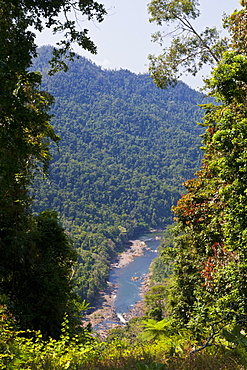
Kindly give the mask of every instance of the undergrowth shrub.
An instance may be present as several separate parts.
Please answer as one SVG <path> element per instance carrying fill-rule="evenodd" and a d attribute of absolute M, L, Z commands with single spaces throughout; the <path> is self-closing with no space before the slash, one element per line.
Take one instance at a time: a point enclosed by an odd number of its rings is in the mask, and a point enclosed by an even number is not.
<path fill-rule="evenodd" d="M 66 317 L 61 329 L 62 333 L 59 340 L 51 339 L 44 341 L 40 332 L 28 331 L 21 331 L 15 330 L 14 323 L 14 319 L 7 312 L 6 307 L 2 306 L 0 314 L 0 370 L 22 370 L 26 369 L 31 370 L 65 370 L 67 369 L 74 370 L 78 369 L 84 358 L 88 356 L 89 352 L 93 349 L 94 340 L 87 330 L 83 330 L 81 335 L 70 336 L 68 319 Z"/>
<path fill-rule="evenodd" d="M 205 351 L 188 356 L 192 348 L 192 342 L 183 338 L 165 338 L 151 342 L 137 342 L 131 343 L 125 338 L 120 339 L 117 337 L 108 342 L 100 341 L 93 338 L 89 332 L 85 330 L 82 337 L 77 335 L 71 336 L 69 333 L 69 327 L 67 318 L 66 317 L 62 327 L 62 334 L 59 340 L 50 339 L 45 341 L 39 332 L 25 331 L 16 331 L 14 319 L 0 307 L 0 370 L 113 370 L 117 369 L 128 370 L 221 370 L 245 370 L 241 357 L 236 350 L 227 350 L 223 347 L 209 348 Z"/>

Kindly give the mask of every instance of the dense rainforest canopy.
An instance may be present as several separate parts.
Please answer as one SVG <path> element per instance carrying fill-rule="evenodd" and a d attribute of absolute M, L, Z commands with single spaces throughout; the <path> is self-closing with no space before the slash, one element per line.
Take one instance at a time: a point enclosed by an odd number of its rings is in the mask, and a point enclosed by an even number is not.
<path fill-rule="evenodd" d="M 37 172 L 46 173 L 50 158 L 49 145 L 51 141 L 58 142 L 59 138 L 50 123 L 49 109 L 53 99 L 50 94 L 40 90 L 41 74 L 30 71 L 32 59 L 36 54 L 35 34 L 30 30 L 31 25 L 35 31 L 41 31 L 45 27 L 52 28 L 54 32 L 64 30 L 65 34 L 53 57 L 53 69 L 61 67 L 61 57 L 65 52 L 71 58 L 71 41 L 76 41 L 83 47 L 95 53 L 95 46 L 86 35 L 88 30 L 77 32 L 75 28 L 75 22 L 69 20 L 68 12 L 76 7 L 85 16 L 90 19 L 95 18 L 100 21 L 105 13 L 104 7 L 93 1 L 57 1 L 53 2 L 41 1 L 0 1 L 0 81 L 1 85 L 0 100 L 0 303 L 7 305 L 15 316 L 16 322 L 24 329 L 40 329 L 44 335 L 59 336 L 63 319 L 66 311 L 72 320 L 76 312 L 75 304 L 76 298 L 73 292 L 72 268 L 77 258 L 68 236 L 58 222 L 56 214 L 52 212 L 46 212 L 33 217 L 30 210 L 31 200 L 29 193 L 29 187 Z M 62 11 L 66 20 L 63 24 L 58 17 Z"/>
<path fill-rule="evenodd" d="M 176 327 L 191 328 L 196 336 L 201 337 L 205 336 L 205 332 L 222 333 L 222 329 L 228 324 L 236 324 L 232 335 L 226 337 L 234 339 L 234 335 L 244 336 L 246 331 L 246 307 L 247 302 L 246 289 L 246 190 L 246 119 L 247 115 L 246 106 L 246 62 L 246 1 L 241 1 L 242 8 L 225 19 L 225 26 L 229 29 L 230 37 L 227 41 L 228 50 L 221 49 L 220 59 L 213 68 L 211 78 L 205 81 L 211 96 L 215 98 L 217 102 L 204 105 L 204 125 L 207 129 L 203 135 L 204 155 L 201 170 L 196 173 L 197 177 L 184 183 L 187 191 L 173 209 L 177 222 L 173 229 L 175 237 L 173 246 L 164 250 L 164 258 L 173 261 L 174 274 L 171 280 L 171 284 L 167 302 L 171 319 Z M 213 321 L 217 323 L 214 328 L 210 327 Z M 210 344 L 216 339 L 211 335 Z"/>
<path fill-rule="evenodd" d="M 47 75 L 48 61 L 51 56 L 51 47 L 43 47 L 38 50 L 38 56 L 33 63 L 33 68 L 42 72 L 43 76 L 42 88 L 52 93 L 55 99 L 55 103 L 52 108 L 54 128 L 61 138 L 58 148 L 54 146 L 48 181 L 35 182 L 35 189 L 33 210 L 41 211 L 48 207 L 57 210 L 67 230 L 75 237 L 80 257 L 80 294 L 91 302 L 96 290 L 105 285 L 110 258 L 122 247 L 123 242 L 135 233 L 157 227 L 162 228 L 172 220 L 171 209 L 181 194 L 181 183 L 192 176 L 200 162 L 200 140 L 199 135 L 203 129 L 195 124 L 201 119 L 202 110 L 196 105 L 204 101 L 203 95 L 191 89 L 182 83 L 165 91 L 158 89 L 147 74 L 138 75 L 126 70 L 104 70 L 84 58 L 80 58 L 69 64 L 69 69 L 66 73 L 60 72 L 53 76 Z"/>
<path fill-rule="evenodd" d="M 67 232 L 62 228 L 55 211 L 44 211 L 34 216 L 31 212 L 31 194 L 35 196 L 34 176 L 37 172 L 46 174 L 50 157 L 49 140 L 58 143 L 59 139 L 50 123 L 49 109 L 53 98 L 41 89 L 41 76 L 31 70 L 31 58 L 36 55 L 34 36 L 28 29 L 31 24 L 42 31 L 41 15 L 48 28 L 54 26 L 57 31 L 68 29 L 69 40 L 61 42 L 62 50 L 54 54 L 55 70 L 60 66 L 66 67 L 63 56 L 70 51 L 70 42 L 84 40 L 93 53 L 94 47 L 85 36 L 87 32 L 77 33 L 74 23 L 68 20 L 62 25 L 56 18 L 62 8 L 65 13 L 78 7 L 90 20 L 95 14 L 99 21 L 105 13 L 104 8 L 93 0 L 52 2 L 38 1 L 0 2 L 0 35 L 1 51 L 0 78 L 2 83 L 0 119 L 0 192 L 0 368 L 5 369 L 130 369 L 229 369 L 242 370 L 247 367 L 246 312 L 246 140 L 246 94 L 247 88 L 246 24 L 247 0 L 240 0 L 241 9 L 224 20 L 231 37 L 221 41 L 215 29 L 207 29 L 202 35 L 195 32 L 191 22 L 199 16 L 198 2 L 193 0 L 154 0 L 149 4 L 153 19 L 159 24 L 179 22 L 175 30 L 179 35 L 161 63 L 152 66 L 156 82 L 164 87 L 177 82 L 180 62 L 187 56 L 187 63 L 181 65 L 194 74 L 206 62 L 215 63 L 211 77 L 205 82 L 213 100 L 205 105 L 203 144 L 204 148 L 203 163 L 195 178 L 185 182 L 186 192 L 173 208 L 177 223 L 172 227 L 174 238 L 168 237 L 162 256 L 168 273 L 171 265 L 173 272 L 167 284 L 153 287 L 145 299 L 150 313 L 156 305 L 156 320 L 146 317 L 128 324 L 124 330 L 117 329 L 105 342 L 92 337 L 86 328 L 77 325 L 78 299 L 73 291 L 74 263 L 77 257 Z M 76 104 L 67 96 L 59 95 L 54 111 L 58 110 L 63 119 L 61 105 L 74 114 L 57 126 L 62 138 L 60 146 L 61 153 L 55 151 L 51 171 L 56 168 L 56 161 L 71 173 L 69 159 L 75 148 L 80 157 L 73 157 L 73 170 L 78 175 L 87 173 L 89 180 L 87 187 L 93 189 L 92 194 L 84 188 L 85 198 L 77 189 L 81 185 L 56 171 L 49 188 L 36 184 L 46 197 L 40 208 L 53 201 L 53 189 L 58 179 L 58 185 L 64 187 L 63 199 L 68 201 L 62 217 L 59 198 L 54 205 L 65 227 L 76 237 L 79 254 L 79 266 L 76 270 L 79 292 L 95 297 L 95 287 L 103 286 L 110 258 L 114 255 L 129 233 L 169 221 L 169 212 L 162 214 L 168 204 L 175 200 L 180 190 L 178 179 L 185 179 L 196 164 L 195 152 L 186 151 L 186 172 L 174 170 L 172 165 L 183 151 L 184 145 L 181 137 L 189 138 L 183 132 L 189 132 L 198 151 L 193 129 L 176 108 L 179 101 L 188 118 L 188 101 L 179 92 L 189 89 L 182 84 L 160 96 L 152 91 L 153 105 L 148 104 L 147 120 L 143 114 L 145 106 L 139 95 L 146 99 L 147 95 L 140 85 L 127 84 L 127 76 L 138 80 L 141 76 L 134 75 L 127 71 L 108 71 L 116 83 L 108 96 L 102 76 L 96 80 L 104 89 L 96 94 L 88 110 L 85 102 L 85 119 L 80 109 L 81 95 Z M 175 122 L 167 135 L 169 141 L 174 138 L 179 154 L 171 154 L 172 162 L 166 165 L 157 155 L 156 147 L 161 148 L 160 156 L 166 155 L 160 127 L 167 128 L 169 111 Z M 122 202 L 130 198 L 145 213 L 137 220 L 138 212 L 123 213 Z M 73 193 L 75 206 L 81 197 L 86 200 L 85 222 L 81 222 L 81 207 L 76 208 L 76 213 L 69 207 Z M 115 102 L 113 91 L 120 86 L 125 98 Z M 99 194 L 106 181 L 108 194 L 102 206 Z M 72 143 L 66 147 L 67 156 L 63 157 L 62 142 L 73 137 Z M 85 69 L 98 71 L 96 66 L 83 60 Z M 72 81 L 77 89 L 79 60 Z M 125 104 L 130 95 L 135 103 L 128 111 Z M 105 125 L 109 128 L 107 133 L 102 126 L 103 112 L 107 112 Z M 205 348 L 210 350 L 205 355 L 194 356 L 198 351 Z M 168 96 L 165 112 L 161 108 L 161 101 L 166 102 L 163 96 Z M 122 115 L 120 120 L 116 120 L 115 104 Z M 143 75 L 142 86 L 149 86 L 150 81 Z M 164 165 L 161 172 L 155 167 L 156 161 Z M 128 122 L 121 111 L 122 105 L 128 113 Z M 49 84 L 49 79 L 44 70 L 44 86 Z M 121 188 L 121 181 L 129 186 L 126 191 Z M 192 32 L 193 37 L 182 38 L 183 31 L 188 35 Z M 135 95 L 125 92 L 128 85 Z M 127 142 L 131 157 L 122 143 Z M 199 57 L 193 65 L 193 52 Z M 173 60 L 175 75 L 170 75 Z M 151 130 L 150 117 L 156 130 Z M 159 203 L 162 192 L 166 198 Z M 187 361 L 182 357 L 191 352 Z M 91 161 L 84 160 L 91 153 Z M 142 107 L 135 113 L 138 103 Z M 154 146 L 148 143 L 149 135 Z M 127 210 L 133 208 L 126 202 Z M 97 114 L 92 116 L 95 105 Z M 72 132 L 66 133 L 71 124 Z M 197 119 L 197 111 L 191 114 Z M 161 110 L 161 119 L 156 113 Z M 108 135 L 113 130 L 113 139 Z M 99 75 L 92 73 L 94 79 Z M 77 93 L 73 92 L 76 101 Z"/>

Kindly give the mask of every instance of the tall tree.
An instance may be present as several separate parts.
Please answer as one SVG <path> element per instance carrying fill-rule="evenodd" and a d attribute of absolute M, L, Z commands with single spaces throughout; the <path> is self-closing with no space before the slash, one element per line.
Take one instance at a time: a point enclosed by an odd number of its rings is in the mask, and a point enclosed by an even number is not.
<path fill-rule="evenodd" d="M 196 75 L 201 68 L 206 64 L 215 65 L 221 58 L 222 54 L 228 47 L 228 38 L 221 38 L 220 34 L 216 27 L 206 27 L 204 31 L 199 32 L 196 27 L 194 22 L 200 15 L 198 0 L 152 0 L 149 5 L 148 9 L 150 16 L 150 22 L 156 23 L 159 26 L 168 26 L 168 31 L 158 31 L 152 35 L 154 41 L 162 45 L 167 36 L 172 36 L 172 40 L 170 46 L 164 48 L 159 56 L 149 55 L 150 63 L 150 72 L 156 84 L 160 87 L 165 88 L 169 85 L 176 84 L 181 75 L 185 73 Z"/>
<path fill-rule="evenodd" d="M 41 171 L 45 173 L 50 159 L 49 148 L 49 141 L 58 142 L 59 138 L 55 133 L 50 123 L 49 107 L 52 102 L 52 98 L 48 93 L 40 91 L 41 74 L 29 71 L 32 59 L 36 54 L 35 34 L 30 31 L 30 25 L 40 32 L 45 27 L 53 28 L 54 32 L 64 31 L 64 37 L 54 51 L 53 66 L 60 65 L 65 65 L 61 58 L 65 54 L 72 58 L 71 43 L 75 42 L 94 53 L 97 48 L 87 35 L 87 30 L 77 31 L 75 21 L 69 19 L 70 12 L 78 10 L 89 19 L 95 18 L 101 22 L 105 13 L 104 7 L 96 2 L 91 0 L 69 1 L 65 0 L 52 2 L 44 0 L 38 1 L 26 0 L 20 1 L 0 1 L 0 82 L 1 86 L 0 97 L 0 293 L 12 300 L 14 313 L 19 317 L 27 315 L 21 307 L 25 306 L 26 295 L 24 290 L 19 287 L 31 286 L 30 282 L 39 260 L 38 256 L 47 252 L 40 241 L 31 238 L 37 227 L 30 214 L 30 197 L 28 193 L 28 188 L 36 172 Z M 64 260 L 73 260 L 64 236 Z M 59 266 L 58 260 L 53 259 L 53 271 Z M 56 240 L 52 245 L 55 251 L 60 246 Z M 65 20 L 63 24 L 58 17 L 62 11 Z M 64 275 L 69 283 L 69 274 L 67 270 Z M 58 291 L 61 282 L 58 278 L 56 282 Z M 68 293 L 65 288 L 64 294 L 63 300 Z M 50 258 L 47 253 L 43 260 Z M 28 318 L 29 326 L 33 326 Z M 33 284 L 33 294 L 36 288 Z M 53 225 L 54 231 L 57 226 Z M 58 321 L 62 319 L 61 314 Z"/>
<path fill-rule="evenodd" d="M 246 285 L 246 241 L 247 219 L 246 211 L 247 207 L 246 186 L 246 149 L 247 133 L 246 128 L 247 112 L 246 108 L 247 74 L 247 62 L 245 41 L 246 25 L 247 1 L 241 1 L 242 9 L 236 11 L 226 20 L 226 24 L 230 31 L 229 50 L 224 52 L 212 72 L 211 78 L 206 81 L 206 85 L 217 102 L 204 105 L 205 112 L 204 121 L 206 131 L 203 137 L 204 151 L 203 165 L 196 178 L 185 183 L 187 193 L 182 197 L 174 208 L 177 224 L 174 228 L 175 237 L 174 246 L 165 252 L 174 260 L 174 274 L 169 295 L 168 304 L 170 312 L 177 326 L 186 326 L 193 329 L 197 333 L 202 333 L 210 322 L 218 317 L 226 310 L 231 310 L 231 318 L 237 319 L 246 330 L 246 321 L 243 314 L 246 310 L 246 300 L 247 296 Z M 232 310 L 232 303 L 235 302 L 235 311 Z"/>

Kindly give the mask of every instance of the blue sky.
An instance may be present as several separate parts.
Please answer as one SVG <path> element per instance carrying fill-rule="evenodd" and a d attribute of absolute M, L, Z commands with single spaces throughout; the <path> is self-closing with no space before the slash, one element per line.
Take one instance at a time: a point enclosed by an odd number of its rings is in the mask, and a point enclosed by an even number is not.
<path fill-rule="evenodd" d="M 76 47 L 76 52 L 92 60 L 105 68 L 116 69 L 122 68 L 131 70 L 136 73 L 143 73 L 148 71 L 148 54 L 158 54 L 161 50 L 159 46 L 151 42 L 151 33 L 159 28 L 155 25 L 149 23 L 147 9 L 148 0 L 102 0 L 109 14 L 101 24 L 96 23 L 81 22 L 82 28 L 89 28 L 91 37 L 95 42 L 98 48 L 98 55 L 93 55 Z M 197 28 L 201 29 L 206 26 L 216 26 L 221 27 L 221 21 L 223 12 L 230 14 L 233 10 L 239 6 L 238 0 L 201 0 L 201 15 L 200 20 L 197 20 Z M 37 41 L 39 45 L 54 44 L 56 40 L 47 30 L 37 37 Z M 183 80 L 194 88 L 202 86 L 202 76 L 196 78 L 183 76 Z M 206 75 L 209 71 L 205 70 L 202 74 Z"/>

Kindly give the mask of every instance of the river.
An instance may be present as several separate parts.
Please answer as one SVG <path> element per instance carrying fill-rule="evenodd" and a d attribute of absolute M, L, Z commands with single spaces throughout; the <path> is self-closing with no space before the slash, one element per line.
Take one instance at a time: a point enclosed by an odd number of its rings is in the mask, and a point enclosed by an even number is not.
<path fill-rule="evenodd" d="M 139 238 L 140 240 L 144 241 L 147 246 L 144 250 L 144 252 L 142 256 L 137 257 L 130 263 L 126 266 L 121 268 L 115 268 L 110 272 L 109 281 L 117 286 L 116 297 L 114 303 L 116 313 L 122 315 L 132 308 L 136 302 L 140 300 L 140 289 L 148 271 L 153 259 L 157 257 L 157 249 L 161 241 L 158 238 L 162 235 L 159 233 L 152 233 L 144 235 Z"/>
<path fill-rule="evenodd" d="M 146 246 L 140 249 L 144 252 L 139 256 L 135 256 L 133 260 L 122 267 L 121 263 L 116 264 L 117 267 L 113 267 L 110 272 L 108 284 L 108 288 L 102 294 L 102 303 L 90 314 L 85 318 L 92 323 L 93 328 L 102 338 L 106 337 L 109 329 L 116 327 L 124 323 L 131 318 L 139 315 L 139 310 L 135 303 L 142 301 L 141 292 L 141 288 L 148 273 L 150 265 L 157 256 L 157 249 L 160 243 L 162 232 L 154 232 L 152 233 L 143 235 L 139 239 L 144 242 Z M 131 249 L 126 253 L 128 254 Z"/>

